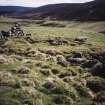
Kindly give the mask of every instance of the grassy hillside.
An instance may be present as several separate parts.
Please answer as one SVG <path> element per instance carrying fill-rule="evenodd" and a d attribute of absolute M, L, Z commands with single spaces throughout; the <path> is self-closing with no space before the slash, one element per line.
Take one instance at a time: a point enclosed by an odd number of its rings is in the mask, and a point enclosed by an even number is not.
<path fill-rule="evenodd" d="M 59 25 L 55 26 L 55 22 L 50 22 L 51 23 L 49 27 L 44 24 L 49 23 L 49 22 L 35 21 L 23 20 L 12 20 L 14 19 L 5 20 L 1 19 L 0 26 L 0 30 L 8 30 L 12 26 L 14 21 L 20 21 L 24 24 L 22 27 L 25 33 L 31 33 L 31 36 L 27 36 L 16 38 L 10 38 L 7 40 L 0 40 L 0 105 L 95 105 L 105 105 L 105 80 L 102 76 L 98 75 L 94 75 L 90 72 L 84 68 L 79 65 L 75 64 L 68 64 L 66 61 L 67 58 L 72 56 L 76 53 L 81 53 L 84 58 L 88 59 L 96 59 L 104 64 L 105 56 L 105 35 L 97 33 L 98 32 L 83 31 L 81 27 L 85 28 L 85 24 L 82 24 L 84 27 L 76 25 L 77 26 L 72 27 L 66 22 L 59 22 L 60 26 Z M 66 43 L 59 45 L 52 45 L 48 40 L 55 40 L 57 37 Z M 79 42 L 74 39 L 78 37 L 83 37 L 87 37 L 88 40 L 84 43 Z M 65 62 L 58 62 L 58 58 L 61 58 Z M 103 100 L 102 102 L 97 98 L 101 96 Z M 61 27 L 61 24 L 66 25 L 66 26 Z"/>
<path fill-rule="evenodd" d="M 71 20 L 82 21 L 105 21 L 105 1 L 103 0 L 93 0 L 93 1 L 85 3 L 67 3 L 55 4 L 51 4 L 35 8 L 27 7 L 11 6 L 0 6 L 0 16 L 11 17 L 25 19 L 33 19 L 33 20 L 37 19 L 41 19 L 58 20 L 69 20 L 73 21 Z"/>
<path fill-rule="evenodd" d="M 52 27 L 50 28 L 54 27 L 57 28 L 55 27 L 61 28 L 65 28 L 72 29 L 70 28 L 74 29 L 73 28 L 78 30 L 78 29 L 83 31 L 83 30 L 87 31 L 91 31 L 95 33 L 105 33 L 105 21 L 86 21 L 88 22 L 84 21 L 85 22 L 77 21 L 59 21 L 55 20 L 57 21 L 45 20 L 36 20 L 22 19 L 14 19 L 2 17 L 0 17 L 0 28 L 3 29 L 7 28 L 8 30 L 8 23 L 10 26 L 15 22 L 21 22 L 26 25 L 28 24 L 30 25 L 37 26 Z"/>

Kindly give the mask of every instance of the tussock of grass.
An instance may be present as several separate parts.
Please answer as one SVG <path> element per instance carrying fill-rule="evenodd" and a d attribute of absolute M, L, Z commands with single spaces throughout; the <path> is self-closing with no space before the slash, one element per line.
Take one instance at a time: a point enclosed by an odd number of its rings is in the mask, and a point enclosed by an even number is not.
<path fill-rule="evenodd" d="M 101 78 L 94 77 L 88 72 L 86 70 L 74 65 L 70 65 L 69 67 L 62 67 L 64 66 L 58 64 L 57 61 L 56 56 L 59 55 L 63 56 L 66 60 L 67 57 L 72 57 L 74 53 L 79 52 L 83 53 L 82 54 L 84 58 L 90 59 L 94 58 L 94 55 L 97 55 L 97 59 L 101 59 L 103 62 L 105 58 L 104 56 L 105 52 L 104 50 L 105 48 L 105 39 L 104 41 L 105 36 L 101 34 L 95 33 L 96 32 L 83 31 L 79 28 L 75 27 L 79 27 L 80 23 L 78 23 L 78 26 L 73 23 L 68 22 L 54 21 L 56 22 L 51 21 L 47 22 L 43 21 L 34 21 L 24 20 L 24 24 L 26 23 L 28 25 L 24 25 L 23 29 L 24 29 L 25 33 L 31 33 L 30 39 L 33 39 L 34 43 L 30 43 L 26 38 L 25 36 L 23 37 L 10 39 L 3 41 L 1 41 L 0 51 L 0 55 L 6 55 L 8 59 L 9 56 L 15 62 L 11 63 L 6 64 L 4 61 L 4 64 L 0 64 L 0 105 L 88 105 L 92 104 L 92 100 L 87 96 L 87 92 L 91 90 L 91 91 L 95 90 L 91 86 L 95 84 L 98 87 L 104 88 L 103 83 L 104 85 L 105 80 L 100 77 Z M 68 42 L 68 44 L 54 46 L 49 44 L 48 40 L 52 38 L 57 38 L 55 37 L 60 37 L 65 40 L 65 38 Z M 14 21 L 23 21 L 21 20 L 13 20 L 13 21 L 10 19 L 4 23 L 3 19 L 1 19 L 0 22 L 1 29 L 6 29 L 6 30 L 12 25 Z M 89 39 L 86 43 L 82 44 L 75 42 L 75 38 L 79 36 L 85 36 Z M 52 29 L 52 27 L 48 27 L 40 26 L 40 24 L 49 25 L 54 25 Z M 59 24 L 62 26 L 62 25 L 66 25 L 68 27 L 62 27 L 54 26 Z M 46 59 L 46 58 L 50 56 L 55 58 L 50 60 Z M 101 58 L 104 57 L 104 59 Z M 88 82 L 88 84 L 85 83 Z"/>

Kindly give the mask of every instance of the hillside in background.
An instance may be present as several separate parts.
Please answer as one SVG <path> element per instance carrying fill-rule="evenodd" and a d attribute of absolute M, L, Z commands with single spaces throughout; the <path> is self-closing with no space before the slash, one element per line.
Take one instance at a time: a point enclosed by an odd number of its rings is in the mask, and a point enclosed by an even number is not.
<path fill-rule="evenodd" d="M 0 15 L 3 16 L 10 16 L 8 15 L 13 16 L 14 16 L 14 15 L 22 13 L 29 10 L 31 8 L 26 7 L 14 6 L 0 6 Z"/>
<path fill-rule="evenodd" d="M 13 17 L 17 18 L 21 18 L 36 19 L 45 19 L 62 20 L 81 20 L 79 21 L 88 20 L 105 20 L 105 1 L 103 0 L 96 0 L 91 2 L 85 3 L 69 4 L 70 3 L 66 4 L 55 4 L 43 6 L 37 8 L 21 7 L 17 7 L 13 6 L 15 7 L 9 6 L 10 7 L 5 6 L 1 6 L 0 9 L 0 15 Z"/>

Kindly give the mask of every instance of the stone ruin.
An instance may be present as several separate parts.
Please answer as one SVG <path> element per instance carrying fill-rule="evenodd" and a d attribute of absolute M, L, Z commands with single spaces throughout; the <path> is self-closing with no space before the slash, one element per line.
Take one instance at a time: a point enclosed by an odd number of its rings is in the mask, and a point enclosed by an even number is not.
<path fill-rule="evenodd" d="M 22 29 L 21 28 L 21 24 L 19 23 L 15 23 L 13 27 L 11 27 L 11 29 L 9 31 L 9 36 L 14 36 L 19 37 L 20 36 L 24 36 L 24 33 Z"/>
<path fill-rule="evenodd" d="M 0 39 L 7 39 L 9 37 L 17 37 L 24 36 L 25 35 L 23 29 L 22 31 L 21 24 L 19 23 L 14 23 L 14 27 L 13 25 L 9 30 L 10 31 L 7 31 L 1 30 L 0 35 Z"/>

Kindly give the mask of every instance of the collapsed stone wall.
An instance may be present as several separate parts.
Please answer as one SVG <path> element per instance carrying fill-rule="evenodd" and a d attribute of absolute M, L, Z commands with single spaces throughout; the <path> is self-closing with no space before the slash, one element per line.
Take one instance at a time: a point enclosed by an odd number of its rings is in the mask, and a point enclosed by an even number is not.
<path fill-rule="evenodd" d="M 15 23 L 13 27 L 11 27 L 10 31 L 9 29 L 9 33 L 10 35 L 8 36 L 24 36 L 24 33 L 21 27 L 21 24 L 19 23 Z"/>
<path fill-rule="evenodd" d="M 9 37 L 17 37 L 24 36 L 25 35 L 23 29 L 21 28 L 21 24 L 19 23 L 14 23 L 14 27 L 13 25 L 9 30 L 10 31 L 7 31 L 1 30 L 0 35 L 0 39 L 7 39 Z"/>

